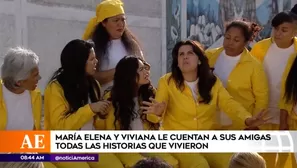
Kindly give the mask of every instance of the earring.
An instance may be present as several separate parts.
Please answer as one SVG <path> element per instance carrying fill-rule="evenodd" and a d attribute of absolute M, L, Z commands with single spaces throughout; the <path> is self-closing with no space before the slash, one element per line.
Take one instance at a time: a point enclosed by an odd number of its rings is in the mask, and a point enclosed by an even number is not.
<path fill-rule="evenodd" d="M 199 61 L 198 59 L 198 65 L 202 64 L 201 63 L 200 59 Z"/>

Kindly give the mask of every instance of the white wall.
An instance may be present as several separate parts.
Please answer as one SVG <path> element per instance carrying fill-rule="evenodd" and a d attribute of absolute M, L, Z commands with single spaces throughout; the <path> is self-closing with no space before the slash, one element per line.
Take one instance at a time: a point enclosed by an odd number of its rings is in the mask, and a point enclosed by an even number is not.
<path fill-rule="evenodd" d="M 61 50 L 70 40 L 81 37 L 90 18 L 95 15 L 95 9 L 100 0 L 0 0 L 0 63 L 2 63 L 2 58 L 9 47 L 13 47 L 19 45 L 30 48 L 38 54 L 40 58 L 40 72 L 42 79 L 39 83 L 40 90 L 43 90 L 51 75 L 60 65 L 59 59 Z M 165 71 L 163 67 L 166 62 L 166 53 L 164 52 L 166 44 L 165 33 L 166 29 L 163 20 L 165 20 L 165 12 L 162 12 L 162 7 L 164 10 L 164 0 L 123 0 L 127 16 L 127 21 L 130 28 L 139 39 L 144 49 L 145 56 L 147 60 L 152 66 L 151 74 L 153 83 L 156 85 L 159 78 Z"/>

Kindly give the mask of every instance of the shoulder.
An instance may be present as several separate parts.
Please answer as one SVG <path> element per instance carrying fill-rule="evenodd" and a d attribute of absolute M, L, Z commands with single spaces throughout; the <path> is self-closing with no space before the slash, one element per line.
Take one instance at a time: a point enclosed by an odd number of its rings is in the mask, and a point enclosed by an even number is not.
<path fill-rule="evenodd" d="M 56 80 L 52 80 L 54 81 L 49 82 L 45 89 L 45 94 L 49 92 L 63 92 L 63 89 L 59 82 Z"/>
<path fill-rule="evenodd" d="M 160 78 L 159 83 L 166 83 L 167 85 L 168 81 L 170 83 L 173 79 L 171 81 L 172 75 L 171 71 L 170 73 L 168 73 L 164 75 Z"/>
<path fill-rule="evenodd" d="M 255 57 L 252 55 L 252 53 L 247 50 L 246 53 L 244 53 L 245 60 L 249 62 L 254 65 L 262 65 L 260 61 Z"/>
<path fill-rule="evenodd" d="M 217 48 L 207 49 L 205 52 L 206 55 L 209 56 L 219 53 L 223 51 L 223 47 L 219 47 Z"/>
<path fill-rule="evenodd" d="M 41 90 L 38 88 L 37 88 L 34 90 L 29 92 L 36 94 L 37 95 L 41 95 Z"/>
<path fill-rule="evenodd" d="M 252 48 L 253 50 L 256 46 L 256 48 L 269 45 L 272 43 L 272 38 L 268 38 L 264 39 L 254 44 Z"/>

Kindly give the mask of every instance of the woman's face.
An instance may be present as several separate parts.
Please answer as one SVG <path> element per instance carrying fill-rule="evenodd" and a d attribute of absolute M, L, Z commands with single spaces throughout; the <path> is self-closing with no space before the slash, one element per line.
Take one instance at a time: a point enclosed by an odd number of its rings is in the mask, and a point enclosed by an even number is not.
<path fill-rule="evenodd" d="M 184 45 L 180 47 L 178 51 L 178 66 L 182 73 L 197 72 L 197 71 L 199 60 L 198 56 L 197 56 L 193 50 L 193 47 L 190 45 Z"/>
<path fill-rule="evenodd" d="M 150 82 L 150 66 L 146 64 L 145 65 L 142 61 L 138 60 L 139 67 L 137 71 L 138 75 L 138 80 L 137 82 L 139 86 L 147 84 Z"/>
<path fill-rule="evenodd" d="M 295 23 L 290 23 L 284 22 L 286 23 L 283 23 L 278 26 L 273 28 L 272 35 L 274 37 L 274 41 L 278 44 L 285 43 L 285 44 L 290 43 L 296 34 L 296 25 L 293 24 Z"/>
<path fill-rule="evenodd" d="M 95 74 L 98 61 L 96 58 L 95 53 L 93 48 L 92 48 L 89 55 L 88 59 L 86 63 L 86 72 L 87 74 L 92 76 L 93 75 Z"/>
<path fill-rule="evenodd" d="M 36 89 L 37 87 L 38 82 L 41 78 L 39 74 L 39 69 L 40 68 L 36 67 L 32 69 L 28 78 L 24 80 L 22 80 L 16 83 L 21 87 L 19 88 L 22 88 L 23 89 L 32 91 Z"/>
<path fill-rule="evenodd" d="M 102 22 L 103 26 L 105 27 L 111 38 L 112 39 L 117 39 L 121 38 L 125 29 L 126 25 L 126 19 L 124 14 L 123 14 L 108 18 L 106 21 Z"/>
<path fill-rule="evenodd" d="M 227 31 L 226 31 L 224 40 L 223 45 L 224 48 L 227 55 L 231 56 L 235 56 L 240 55 L 243 51 L 247 43 L 245 40 L 245 38 L 241 29 L 236 27 L 232 27 Z"/>

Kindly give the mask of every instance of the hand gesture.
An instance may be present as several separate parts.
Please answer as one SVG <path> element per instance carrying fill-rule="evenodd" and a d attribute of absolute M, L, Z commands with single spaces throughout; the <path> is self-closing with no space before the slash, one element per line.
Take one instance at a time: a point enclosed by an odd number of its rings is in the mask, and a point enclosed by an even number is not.
<path fill-rule="evenodd" d="M 108 113 L 108 108 L 110 107 L 111 103 L 111 102 L 106 100 L 102 100 L 91 104 L 90 105 L 91 108 L 94 113 L 100 117 L 98 118 L 102 118 L 102 119 L 106 118 L 106 117 Z"/>
<path fill-rule="evenodd" d="M 154 99 L 152 98 L 148 99 L 152 102 L 143 101 L 142 104 L 146 106 L 141 106 L 140 109 L 144 110 L 143 114 L 154 114 L 158 116 L 161 116 L 163 113 L 166 107 L 166 103 L 165 102 L 161 102 L 161 103 L 158 102 Z"/>
<path fill-rule="evenodd" d="M 269 120 L 273 117 L 271 117 L 267 116 L 267 110 L 263 110 L 255 116 L 252 117 L 247 119 L 246 120 L 245 122 L 246 124 L 249 128 L 256 127 L 260 126 L 264 124 Z"/>

